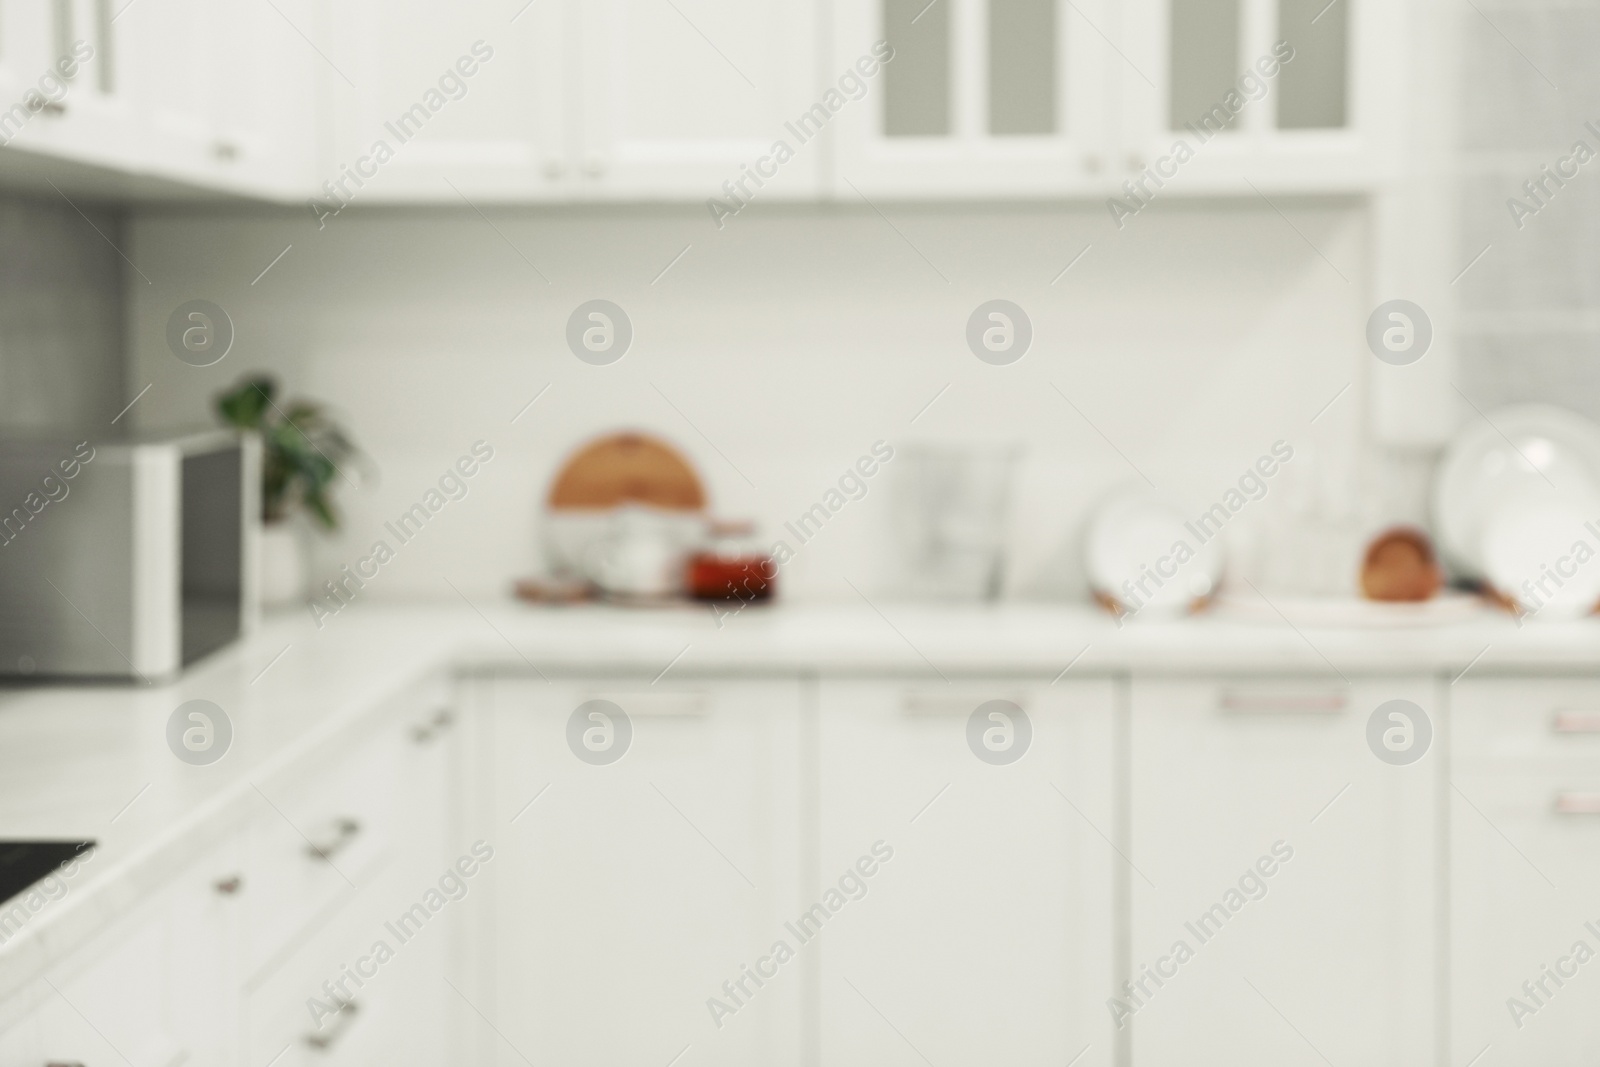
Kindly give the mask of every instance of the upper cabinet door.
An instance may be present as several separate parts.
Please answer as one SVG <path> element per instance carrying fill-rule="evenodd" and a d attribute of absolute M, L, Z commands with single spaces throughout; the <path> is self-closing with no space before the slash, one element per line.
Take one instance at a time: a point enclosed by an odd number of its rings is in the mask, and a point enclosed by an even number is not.
<path fill-rule="evenodd" d="M 576 103 L 583 136 L 576 161 L 584 196 L 718 200 L 734 209 L 759 198 L 815 196 L 821 167 L 820 145 L 806 143 L 809 111 L 818 102 L 816 5 L 788 0 L 589 0 L 571 7 L 581 18 L 581 92 Z"/>
<path fill-rule="evenodd" d="M 834 6 L 835 38 L 834 63 L 840 70 L 880 54 L 893 56 L 867 80 L 864 98 L 846 103 L 831 123 L 837 127 L 837 197 L 878 194 L 892 196 L 1046 195 L 1088 190 L 1102 182 L 1109 110 L 1107 64 L 1116 52 L 1102 30 L 1109 18 L 1104 0 L 842 0 Z"/>
<path fill-rule="evenodd" d="M 211 54 L 218 56 L 208 100 L 211 120 L 210 169 L 219 183 L 283 199 L 301 199 L 323 176 L 316 173 L 316 127 L 320 78 L 334 76 L 301 33 L 326 43 L 327 22 L 314 0 L 276 0 L 270 5 L 253 0 L 209 0 L 215 36 Z"/>
<path fill-rule="evenodd" d="M 346 201 L 524 201 L 563 196 L 569 176 L 562 109 L 564 58 L 569 52 L 567 11 L 549 0 L 456 0 L 448 5 L 416 0 L 347 0 L 339 5 L 334 47 L 325 61 L 331 69 L 323 80 L 336 116 L 332 154 L 318 183 L 329 182 L 317 195 Z"/>
<path fill-rule="evenodd" d="M 0 12 L 0 89 L 6 110 L 0 116 L 0 143 L 32 152 L 135 172 L 163 166 L 180 170 L 204 156 L 200 122 L 173 122 L 170 117 L 183 106 L 135 111 L 126 89 L 131 82 L 149 95 L 148 79 L 129 78 L 120 61 L 122 39 L 142 36 L 171 12 L 154 4 L 142 24 L 130 16 L 114 26 L 110 0 L 52 0 L 48 3 L 8 4 Z M 193 85 L 191 71 L 174 78 L 183 85 L 174 91 L 180 96 Z M 187 98 L 192 106 L 203 94 L 190 92 Z"/>
<path fill-rule="evenodd" d="M 1118 31 L 1125 57 L 1120 73 L 1118 184 L 1130 179 L 1138 196 L 1198 193 L 1253 195 L 1249 182 L 1264 190 L 1315 191 L 1364 188 L 1378 175 L 1379 111 L 1391 93 L 1381 76 L 1396 5 L 1330 0 L 1131 0 L 1120 8 Z"/>

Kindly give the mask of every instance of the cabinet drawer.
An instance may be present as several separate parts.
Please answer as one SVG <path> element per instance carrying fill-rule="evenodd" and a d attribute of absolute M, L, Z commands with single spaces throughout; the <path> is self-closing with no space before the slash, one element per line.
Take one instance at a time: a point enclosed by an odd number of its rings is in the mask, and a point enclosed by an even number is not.
<path fill-rule="evenodd" d="M 1452 692 L 1456 765 L 1465 773 L 1521 767 L 1547 770 L 1561 777 L 1588 777 L 1591 785 L 1600 786 L 1600 678 L 1549 679 L 1491 678 L 1460 681 Z"/>
<path fill-rule="evenodd" d="M 373 1025 L 383 990 L 379 981 L 357 988 L 347 974 L 349 967 L 362 964 L 360 915 L 352 911 L 343 911 L 335 921 L 300 943 L 258 986 L 247 990 L 241 1009 L 246 1064 L 274 1063 L 275 1067 L 350 1062 L 347 1054 Z M 337 1007 L 342 994 L 329 995 L 323 984 L 344 979 L 349 1005 L 334 1015 L 313 1013 L 312 1000 L 329 1007 Z"/>
<path fill-rule="evenodd" d="M 393 726 L 365 740 L 351 753 L 319 768 L 314 775 L 275 779 L 262 786 L 263 808 L 249 827 L 247 839 L 251 918 L 245 937 L 244 969 L 247 976 L 276 963 L 345 899 L 367 885 L 391 854 L 404 829 L 398 825 L 406 739 L 406 731 Z"/>

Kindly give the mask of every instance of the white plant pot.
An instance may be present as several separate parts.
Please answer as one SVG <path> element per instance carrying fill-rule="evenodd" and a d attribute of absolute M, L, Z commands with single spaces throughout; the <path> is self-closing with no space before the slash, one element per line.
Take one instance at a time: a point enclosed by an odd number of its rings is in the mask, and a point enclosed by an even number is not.
<path fill-rule="evenodd" d="M 305 542 L 300 529 L 292 521 L 266 524 L 261 531 L 260 548 L 260 594 L 263 608 L 277 608 L 302 605 L 307 599 L 308 566 Z"/>

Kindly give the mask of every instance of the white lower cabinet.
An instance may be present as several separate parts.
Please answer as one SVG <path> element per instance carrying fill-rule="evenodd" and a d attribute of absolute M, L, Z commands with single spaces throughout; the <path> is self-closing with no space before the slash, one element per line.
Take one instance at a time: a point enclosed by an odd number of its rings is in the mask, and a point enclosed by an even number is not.
<path fill-rule="evenodd" d="M 1453 771 L 1449 810 L 1452 856 L 1452 991 L 1451 1062 L 1464 1063 L 1488 1049 L 1482 1060 L 1556 1067 L 1593 1063 L 1600 1041 L 1600 803 L 1600 678 L 1465 678 L 1453 688 Z"/>
<path fill-rule="evenodd" d="M 246 1067 L 349 1064 L 430 1065 L 453 1061 L 461 1007 L 446 984 L 452 952 L 468 915 L 484 898 L 485 865 L 479 863 L 457 815 L 456 715 L 441 681 L 412 692 L 379 729 L 322 765 L 263 787 L 277 807 L 259 814 L 251 829 L 258 892 L 251 895 L 254 954 L 243 984 L 243 1060 Z"/>
<path fill-rule="evenodd" d="M 264 798 L 212 842 L 137 906 L 0 1007 L 0 1067 L 124 1064 L 134 1067 L 298 1067 L 377 1064 L 428 1067 L 457 1062 L 458 1012 L 445 981 L 464 917 L 487 896 L 477 863 L 469 874 L 455 865 L 474 851 L 457 830 L 458 767 L 446 684 L 434 678 L 298 766 L 252 781 Z M 330 1005 L 347 999 L 354 1007 L 319 1018 L 312 1001 Z M 337 999 L 323 984 L 344 982 Z"/>
<path fill-rule="evenodd" d="M 798 679 L 692 679 L 674 671 L 667 677 L 586 681 L 504 677 L 485 685 L 477 751 L 493 774 L 486 823 L 495 854 L 490 884 L 496 903 L 493 924 L 477 927 L 491 980 L 490 996 L 476 997 L 472 1064 L 667 1064 L 690 1048 L 681 1062 L 699 1064 L 799 1064 L 801 981 L 799 964 L 769 958 L 798 907 L 801 689 Z"/>
<path fill-rule="evenodd" d="M 1114 1062 L 1110 1028 L 1102 1002 L 1111 980 L 1114 937 L 1113 685 L 1110 681 L 1032 682 L 992 678 L 950 682 L 825 679 L 820 686 L 819 850 L 807 879 L 805 905 L 842 905 L 798 952 L 815 975 L 821 1020 L 819 1062 L 831 1065 L 941 1063 L 1032 1063 L 1099 1067 Z"/>
<path fill-rule="evenodd" d="M 1444 758 L 1440 738 L 1422 739 L 1444 719 L 1433 681 L 1425 678 L 1339 679 L 1133 680 L 1131 702 L 1131 957 L 1115 1011 L 1128 1028 L 1133 1063 L 1202 1065 L 1356 1063 L 1406 1067 L 1433 1062 L 1440 1012 L 1435 1000 L 1438 922 L 1437 790 Z M 1402 699 L 1421 709 L 1427 725 L 1397 705 L 1384 710 L 1376 745 L 1397 760 L 1422 752 L 1411 764 L 1387 763 L 1368 743 L 1369 720 L 1380 705 Z"/>
<path fill-rule="evenodd" d="M 48 1064 L 130 1063 L 139 1067 L 185 1063 L 232 1063 L 238 1016 L 231 978 L 242 915 L 240 899 L 216 887 L 237 875 L 237 848 L 226 842 L 214 847 L 131 912 L 80 947 L 4 1005 L 8 1016 L 20 1008 L 25 1017 L 0 1032 L 0 1064 L 4 1067 L 44 1067 Z"/>
<path fill-rule="evenodd" d="M 763 1064 L 794 1067 L 981 1062 L 1116 1065 L 1353 1064 L 1588 1063 L 1600 1042 L 1594 1007 L 1600 961 L 1600 678 L 1248 677 L 1023 678 L 770 675 L 704 677 L 674 669 L 666 677 L 542 678 L 488 672 L 416 686 L 382 714 L 258 785 L 267 798 L 140 904 L 0 1007 L 0 1067 L 69 1063 L 238 1065 Z"/>

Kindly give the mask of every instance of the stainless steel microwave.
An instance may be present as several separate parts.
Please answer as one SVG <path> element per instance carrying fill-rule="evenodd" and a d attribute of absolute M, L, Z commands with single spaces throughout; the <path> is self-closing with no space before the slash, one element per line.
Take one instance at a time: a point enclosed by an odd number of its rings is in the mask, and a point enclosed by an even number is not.
<path fill-rule="evenodd" d="M 85 434 L 0 440 L 0 677 L 95 678 L 153 681 L 172 677 L 189 663 L 240 638 L 257 620 L 256 559 L 260 504 L 260 443 L 227 430 L 175 435 L 131 435 L 108 440 Z"/>

